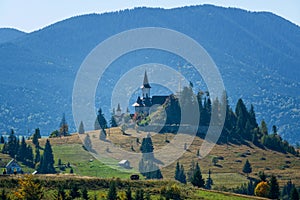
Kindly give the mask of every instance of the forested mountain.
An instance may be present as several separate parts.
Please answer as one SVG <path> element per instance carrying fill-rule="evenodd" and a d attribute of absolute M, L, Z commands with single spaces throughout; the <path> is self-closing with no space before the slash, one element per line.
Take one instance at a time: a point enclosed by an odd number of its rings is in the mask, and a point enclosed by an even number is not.
<path fill-rule="evenodd" d="M 65 113 L 71 129 L 73 128 L 71 102 L 73 84 L 77 70 L 85 57 L 98 43 L 119 32 L 140 27 L 164 27 L 179 31 L 191 37 L 200 43 L 208 52 L 216 63 L 222 75 L 231 106 L 235 104 L 241 96 L 247 106 L 254 105 L 258 121 L 265 119 L 270 128 L 275 124 L 278 128 L 278 132 L 286 139 L 292 142 L 299 141 L 300 99 L 300 83 L 299 79 L 300 71 L 300 28 L 296 25 L 271 13 L 263 12 L 248 12 L 240 9 L 224 8 L 209 5 L 205 5 L 164 10 L 166 9 L 139 8 L 104 14 L 95 14 L 73 17 L 20 37 L 0 43 L 0 103 L 0 131 L 3 132 L 15 127 L 17 134 L 24 134 L 39 126 L 42 134 L 46 134 L 58 127 L 62 114 Z M 110 90 L 124 71 L 140 64 L 151 62 L 163 63 L 176 68 L 178 64 L 178 58 L 166 53 L 143 51 L 130 55 L 125 59 L 120 59 L 114 63 L 106 77 L 108 90 L 102 91 L 97 91 L 100 95 L 110 96 Z M 109 119 L 110 100 L 105 98 L 100 99 L 99 95 L 95 106 L 102 107 L 107 119 Z M 198 80 L 191 76 L 191 80 L 196 86 Z M 0 38 L 8 38 L 1 30 Z M 189 74 L 188 67 L 183 69 L 183 73 Z M 117 66 L 122 66 L 121 71 Z"/>
<path fill-rule="evenodd" d="M 23 36 L 27 34 L 25 33 L 15 29 L 9 28 L 0 28 L 0 44 L 3 43 L 8 42 L 12 40 L 14 40 Z"/>

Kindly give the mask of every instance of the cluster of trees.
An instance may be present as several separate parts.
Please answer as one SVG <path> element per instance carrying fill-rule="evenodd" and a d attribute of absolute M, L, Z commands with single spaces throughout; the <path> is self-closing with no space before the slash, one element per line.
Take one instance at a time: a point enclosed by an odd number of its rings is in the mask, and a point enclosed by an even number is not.
<path fill-rule="evenodd" d="M 142 158 L 139 163 L 139 169 L 140 173 L 148 179 L 162 179 L 163 177 L 161 172 L 158 166 L 154 163 L 155 160 L 153 151 L 154 149 L 152 141 L 150 134 L 148 134 L 146 138 L 143 138 L 140 150 L 142 153 Z"/>
<path fill-rule="evenodd" d="M 210 98 L 209 93 L 199 92 L 196 96 L 193 92 L 192 86 L 184 87 L 181 93 L 180 97 L 171 94 L 163 106 L 167 114 L 166 125 L 174 125 L 183 124 L 196 125 L 199 127 L 209 126 L 213 111 L 217 113 L 212 117 L 216 121 L 220 121 L 219 117 L 222 112 L 226 110 L 226 113 L 224 125 L 221 136 L 218 142 L 221 143 L 236 142 L 249 141 L 258 146 L 262 146 L 263 145 L 271 149 L 282 152 L 288 152 L 294 154 L 298 154 L 294 147 L 289 144 L 288 142 L 283 140 L 277 132 L 277 127 L 273 125 L 273 133 L 269 135 L 267 125 L 263 119 L 260 125 L 258 125 L 253 105 L 251 105 L 249 111 L 246 107 L 242 99 L 239 99 L 234 110 L 229 107 L 226 93 L 223 94 L 221 100 L 217 99 L 212 101 Z M 205 133 L 201 132 L 200 127 L 197 134 L 200 138 L 205 136 Z M 162 131 L 163 132 L 175 131 L 167 129 L 171 126 L 166 126 Z M 199 115 L 200 112 L 200 119 L 195 121 L 195 116 Z"/>
<path fill-rule="evenodd" d="M 51 138 L 55 137 L 70 136 L 68 123 L 67 122 L 65 116 L 65 114 L 63 114 L 63 116 L 59 126 L 59 130 L 56 130 L 51 133 L 49 137 Z"/>
<path fill-rule="evenodd" d="M 272 175 L 268 179 L 266 174 L 263 172 L 259 172 L 259 179 L 250 179 L 248 183 L 245 183 L 238 187 L 232 190 L 233 192 L 241 194 L 252 195 L 269 198 L 272 199 L 278 199 L 280 198 L 286 200 L 298 200 L 299 198 L 299 194 L 294 184 L 290 180 L 285 184 L 281 193 L 280 194 L 280 190 L 278 182 L 276 176 Z"/>
<path fill-rule="evenodd" d="M 151 198 L 150 194 L 149 193 L 144 191 L 143 189 L 139 189 L 135 191 L 135 196 L 132 195 L 132 191 L 130 186 L 128 186 L 126 191 L 125 194 L 125 198 L 123 199 L 131 200 L 150 200 Z M 106 200 L 112 200 L 121 199 L 123 198 L 118 197 L 117 190 L 117 184 L 115 180 L 112 180 L 110 183 L 109 189 Z"/>
<path fill-rule="evenodd" d="M 15 134 L 13 130 L 11 130 L 11 132 L 8 138 L 7 142 L 5 142 L 3 147 L 2 149 L 2 153 L 7 154 L 26 165 L 30 167 L 36 167 L 39 173 L 47 174 L 48 173 L 55 173 L 54 164 L 54 159 L 51 145 L 48 139 L 46 143 L 43 153 L 43 155 L 40 154 L 40 150 L 41 148 L 39 144 L 39 140 L 37 139 L 41 138 L 40 130 L 37 128 L 31 138 L 32 138 L 32 142 L 35 146 L 35 158 L 34 156 L 32 147 L 26 143 L 24 136 L 23 135 L 22 139 L 20 143 L 18 138 Z"/>
<path fill-rule="evenodd" d="M 21 142 L 20 142 L 18 137 L 15 134 L 13 130 L 11 130 L 11 132 L 8 138 L 7 142 L 4 143 L 4 145 L 2 149 L 2 153 L 7 154 L 8 154 L 13 158 L 24 163 L 26 165 L 31 166 L 29 167 L 34 167 L 34 161 L 33 150 L 31 146 L 26 144 L 24 136 L 22 137 Z"/>
<path fill-rule="evenodd" d="M 211 189 L 212 184 L 213 186 L 213 181 L 211 177 L 211 172 L 209 169 L 208 177 L 206 181 L 203 179 L 200 167 L 198 161 L 196 164 L 193 162 L 191 163 L 191 167 L 186 176 L 183 165 L 179 165 L 181 164 L 178 162 L 177 162 L 175 170 L 175 177 L 174 175 L 175 180 L 176 180 L 186 185 L 187 181 L 191 182 L 194 186 L 203 188 L 207 189 Z"/>

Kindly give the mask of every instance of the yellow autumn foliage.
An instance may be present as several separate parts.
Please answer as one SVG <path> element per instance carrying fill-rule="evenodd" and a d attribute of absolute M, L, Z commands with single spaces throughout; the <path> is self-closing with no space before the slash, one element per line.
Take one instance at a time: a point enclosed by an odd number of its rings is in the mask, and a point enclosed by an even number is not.
<path fill-rule="evenodd" d="M 26 175 L 18 181 L 19 185 L 15 194 L 16 199 L 21 200 L 40 200 L 43 198 L 44 194 L 42 186 L 39 184 L 34 182 L 33 180 L 33 176 L 31 175 Z"/>
<path fill-rule="evenodd" d="M 258 183 L 256 187 L 254 192 L 256 196 L 263 197 L 268 197 L 270 189 L 270 187 L 268 183 L 264 181 L 260 181 L 262 182 Z"/>

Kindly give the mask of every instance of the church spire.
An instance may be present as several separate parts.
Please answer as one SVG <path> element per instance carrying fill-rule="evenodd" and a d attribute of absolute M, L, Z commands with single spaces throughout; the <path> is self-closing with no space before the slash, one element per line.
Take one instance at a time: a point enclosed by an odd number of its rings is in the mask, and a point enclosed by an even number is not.
<path fill-rule="evenodd" d="M 145 69 L 144 79 L 143 81 L 143 85 L 141 86 L 143 99 L 147 98 L 146 99 L 150 98 L 150 89 L 151 87 L 149 83 L 147 73 Z"/>
<path fill-rule="evenodd" d="M 150 84 L 149 83 L 147 73 L 145 69 L 143 84 L 142 88 L 151 88 Z"/>

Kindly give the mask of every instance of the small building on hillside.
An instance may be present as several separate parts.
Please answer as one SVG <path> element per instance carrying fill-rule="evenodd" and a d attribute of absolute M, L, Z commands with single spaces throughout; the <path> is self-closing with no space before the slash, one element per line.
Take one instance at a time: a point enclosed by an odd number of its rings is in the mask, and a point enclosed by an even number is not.
<path fill-rule="evenodd" d="M 19 165 L 15 159 L 13 159 L 6 165 L 5 169 L 6 167 L 6 173 L 8 174 L 12 174 L 16 173 L 18 174 L 23 173 L 21 166 Z"/>
<path fill-rule="evenodd" d="M 126 168 L 130 168 L 130 162 L 127 160 L 122 160 L 118 163 L 119 165 L 120 166 Z"/>

